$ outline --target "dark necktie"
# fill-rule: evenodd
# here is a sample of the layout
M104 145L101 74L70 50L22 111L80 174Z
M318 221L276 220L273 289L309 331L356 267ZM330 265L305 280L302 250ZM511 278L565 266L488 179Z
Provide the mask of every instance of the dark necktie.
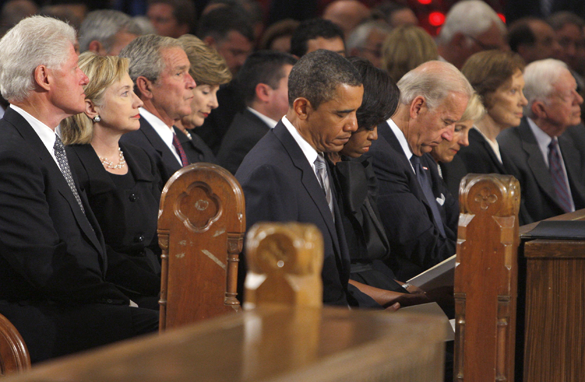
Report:
M332 193L326 163L324 159L321 155L318 155L314 163L318 179L321 186L324 192L326 197L327 203L334 219L334 214Z
M427 201L432 211L434 221L443 237L447 237L446 236L441 216L438 207L437 202L435 198L433 193L430 179L426 171L423 167L420 162L420 157L413 155L410 160L416 173L417 179Z
M549 149L548 157L549 163L549 170L557 199L562 208L566 212L571 212L572 208L571 197L567 185L565 174L562 167L561 158L558 149L558 142L555 136L551 141L548 147Z
M74 183L68 162L66 154L64 145L62 141L57 134L54 146L54 150L55 156L58 162L59 167L64 177L74 196L82 211L85 213L85 211L77 189Z
M173 145L177 151L181 160L182 166L184 167L188 165L189 163L186 156L185 152L176 134L173 134Z

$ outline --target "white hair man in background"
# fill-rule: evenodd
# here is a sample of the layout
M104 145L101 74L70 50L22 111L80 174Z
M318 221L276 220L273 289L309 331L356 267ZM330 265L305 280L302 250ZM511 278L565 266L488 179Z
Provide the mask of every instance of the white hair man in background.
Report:
M132 41L141 34L140 30L129 16L121 12L114 10L97 10L89 13L82 23L79 32L79 47L81 53L89 50L101 55L118 55L121 50Z

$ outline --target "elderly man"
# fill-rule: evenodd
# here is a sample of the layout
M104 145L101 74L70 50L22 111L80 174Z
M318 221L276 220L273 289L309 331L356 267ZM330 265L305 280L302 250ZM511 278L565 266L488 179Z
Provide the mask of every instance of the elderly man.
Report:
M528 103L524 110L526 115L519 126L503 131L497 138L501 151L511 159L510 171L520 182L522 197L532 221L537 221L585 207L585 188L584 181L585 167L574 141L568 136L562 135L569 126L581 123L581 106L583 99L576 91L577 85L566 64L557 60L549 59L534 62L526 67L524 77L526 84L524 90Z
M330 51L320 50L302 57L291 71L289 78L289 110L277 126L265 135L245 158L235 176L242 185L246 199L246 219L249 226L261 221L295 221L315 224L323 234L324 244L324 260L322 273L323 285L323 302L330 305L379 307L373 300L348 283L350 266L349 254L343 231L341 216L334 200L334 185L328 174L324 153L340 151L353 132L357 130L356 110L361 106L363 89L359 74L346 59Z
M470 0L456 3L449 12L437 38L437 45L440 56L445 60L460 69L467 59L476 52L493 49L509 49L506 40L506 27L493 9L483 1L477 0Z
M217 158L220 164L234 174L245 156L268 131L276 126L278 122L288 111L288 79L290 71L297 60L291 55L286 53L270 51L259 51L250 56L240 71L238 78L247 107L243 112L237 114L223 140Z
M9 318L23 336L34 362L56 357L156 330L158 325L157 311L130 307L128 298L114 285L105 281L108 268L108 256L101 231L83 192L77 188L70 170L64 147L55 129L64 118L85 111L84 87L89 80L77 66L78 57L74 50L75 33L72 27L55 19L36 16L22 20L0 40L0 91L12 103L0 123L0 252L0 313Z
M456 227L447 225L439 207L445 203L445 194L437 194L431 183L431 178L438 178L436 165L429 165L433 160L427 154L443 140L452 141L455 124L462 116L473 90L465 78L452 64L436 61L430 61L407 73L397 84L401 93L400 103L394 116L378 128L379 139L373 143L367 156L373 157L373 165L379 185L378 207L396 262L388 265L396 272L400 280L406 280L455 254Z
M391 32L391 28L385 23L378 21L370 21L360 25L352 32L347 40L347 50L350 56L355 56L365 58L378 68L382 68L382 47L385 40Z
M188 158L173 128L174 122L191 113L191 101L193 97L193 88L197 85L189 73L190 63L184 51L180 42L173 38L154 35L145 35L136 39L120 52L121 57L129 58L130 62L129 72L134 83L137 94L144 104L140 111L140 130L125 134L122 138L123 141L142 147L150 153L161 160L164 165L160 171L165 182L174 172L190 163Z
M370 17L371 12L362 2L355 0L337 0L328 4L323 11L323 19L328 20L338 25L343 31L346 39L356 27Z
M121 12L113 10L98 10L89 13L82 23L79 32L79 46L80 52L91 51L103 56L108 55L117 56L121 50L139 35L140 31L134 25L131 18L125 14Z

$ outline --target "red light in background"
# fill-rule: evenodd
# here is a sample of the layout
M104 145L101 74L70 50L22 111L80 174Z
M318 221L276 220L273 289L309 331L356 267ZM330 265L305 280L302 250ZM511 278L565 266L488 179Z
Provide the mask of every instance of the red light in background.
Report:
M504 15L500 13L498 13L499 18L504 22L504 24L506 23L506 19Z
M432 3L432 0L418 0L419 3L423 5L428 5Z
M444 23L445 19L445 15L443 13L439 12L431 12L428 17L429 23L431 25L436 27L440 26Z

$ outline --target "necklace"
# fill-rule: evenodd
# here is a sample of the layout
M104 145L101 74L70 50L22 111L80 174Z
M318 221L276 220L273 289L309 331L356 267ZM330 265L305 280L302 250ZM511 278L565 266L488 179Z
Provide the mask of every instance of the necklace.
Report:
M99 158L101 162L106 168L111 169L122 169L126 164L125 158L123 152L120 147L118 147L119 155L119 159L118 164L114 164L113 162L108 161L108 159L104 157L99 157Z

